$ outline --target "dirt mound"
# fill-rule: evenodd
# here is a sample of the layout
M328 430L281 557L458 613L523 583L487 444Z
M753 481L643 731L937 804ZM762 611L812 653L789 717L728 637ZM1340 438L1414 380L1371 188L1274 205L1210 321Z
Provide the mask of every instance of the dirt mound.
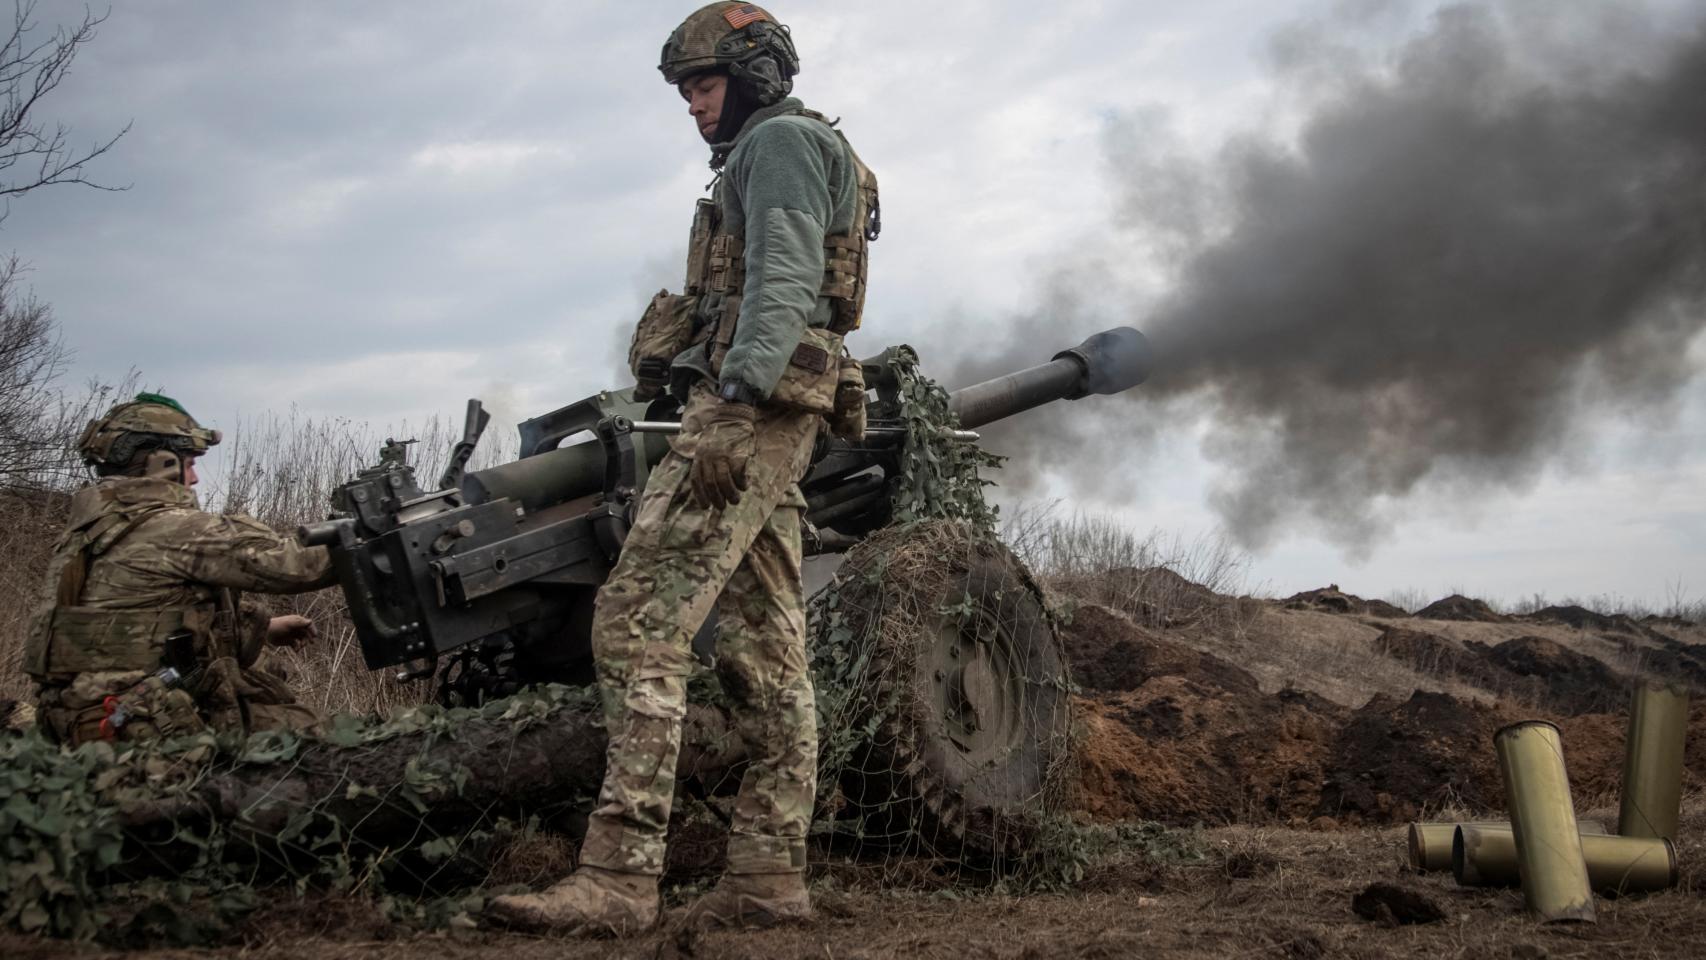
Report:
M1286 608L1345 614L1362 614L1385 618L1408 618L1410 614L1398 607L1383 600L1367 600L1341 591L1336 583L1327 587L1298 593L1281 601Z
M1490 691L1500 691L1510 684L1511 676L1507 671L1489 662L1484 645L1476 644L1477 649L1472 649L1455 640L1420 631L1395 626L1386 628L1372 643L1376 651L1407 665L1421 673L1455 677Z
M1188 579L1166 567L1123 567L1113 569L1095 577L1057 585L1074 595L1121 611L1150 627L1182 626L1202 620L1223 609L1232 600Z
M1531 621L1559 623L1585 630L1616 631L1640 634L1646 633L1637 622L1624 615L1607 615L1576 605L1554 605L1537 610L1523 618Z
M1620 797L1627 722L1627 711L1619 711L1558 719L1573 796L1579 806L1616 805ZM1686 796L1706 787L1706 702L1692 704L1685 741L1683 792Z
M1373 642L1379 652L1428 673L1452 675L1507 699L1487 703L1419 690L1405 699L1378 695L1354 712L1313 694L1290 690L1266 694L1245 670L1099 605L1084 605L1062 633L1083 697L1075 701L1082 729L1078 807L1093 817L1154 819L1169 824L1294 823L1390 824L1425 816L1446 806L1497 814L1505 803L1492 737L1500 727L1524 719L1553 719L1563 730L1569 770L1578 800L1588 804L1616 803L1621 774L1629 678L1598 660L1545 638L1524 636L1490 647L1391 624ZM1687 758L1689 791L1706 785L1706 702L1693 709Z
M1322 794L1322 813L1347 822L1395 822L1418 817L1423 810L1455 803L1477 809L1503 806L1503 797L1491 738L1499 727L1523 718L1509 708L1466 701L1441 693L1417 691L1405 702L1378 695L1354 713L1334 742Z
M1138 689L1079 702L1087 736L1081 759L1081 806L1094 816L1151 819L1170 824L1307 821L1319 806L1323 767L1344 709L1312 694L1289 690L1271 695L1230 691L1174 675L1151 679Z
M1209 685L1252 694L1257 693L1257 681L1249 673L1212 655L1203 653L1142 626L1120 612L1095 604L1084 604L1074 611L1070 622L1060 632L1075 682L1089 690L1134 690L1152 677L1165 675L1184 676Z
M1405 703L1377 696L1352 716L1340 733L1328 763L1321 813L1348 823L1392 823L1412 819L1446 805L1493 813L1504 811L1505 797L1492 737L1502 726L1525 719L1552 719L1560 728L1573 795L1579 806L1616 805L1620 793L1627 715L1622 711L1553 719L1504 704L1492 706L1461 700L1445 694L1418 691ZM1706 785L1706 704L1696 704L1691 711L1685 758L1684 793Z
M1574 715L1618 708L1626 701L1629 678L1596 658L1574 651L1552 640L1530 636L1516 638L1494 646L1472 641L1465 643L1432 634L1391 626L1372 642L1375 650L1421 672L1456 678L1501 697L1509 697L1559 715Z
M1119 612L1092 604L1077 609L1062 635L1075 678L1088 694L1075 703L1083 726L1079 804L1087 813L1104 818L1143 818L1178 824L1306 819L1318 804L1321 762L1346 711L1316 695L1292 691L1265 695L1248 671L1144 628Z
M1626 643L1626 648L1638 654L1640 671L1658 677L1682 681L1698 691L1706 691L1706 646L1684 643L1658 634L1655 638L1657 648Z
M1456 594L1438 600L1415 612L1414 616L1419 619L1495 622L1503 622L1509 619L1495 612L1483 601Z
M1597 659L1545 638L1526 636L1506 641L1485 651L1490 664L1509 673L1516 681L1510 690L1516 696L1566 716L1617 709L1627 701L1629 678Z

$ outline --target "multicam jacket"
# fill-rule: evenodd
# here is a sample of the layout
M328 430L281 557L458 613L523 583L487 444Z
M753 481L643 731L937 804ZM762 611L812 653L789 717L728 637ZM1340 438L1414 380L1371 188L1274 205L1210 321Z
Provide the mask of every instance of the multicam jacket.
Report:
M63 682L83 671L150 670L161 666L164 637L184 629L194 634L197 657L231 656L252 661L264 635L266 616L254 606L241 604L237 591L297 593L325 587L334 581L326 548L304 546L250 517L203 513L191 488L160 479L107 478L74 494L70 520L47 571L43 599L26 638L25 668L36 680Z

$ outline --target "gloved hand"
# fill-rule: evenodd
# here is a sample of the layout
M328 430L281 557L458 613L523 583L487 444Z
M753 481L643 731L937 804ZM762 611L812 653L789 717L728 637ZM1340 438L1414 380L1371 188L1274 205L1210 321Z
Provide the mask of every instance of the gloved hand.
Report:
M717 510L739 503L741 492L747 489L747 465L753 455L756 408L750 404L724 401L719 403L697 439L689 479L694 498L701 504Z

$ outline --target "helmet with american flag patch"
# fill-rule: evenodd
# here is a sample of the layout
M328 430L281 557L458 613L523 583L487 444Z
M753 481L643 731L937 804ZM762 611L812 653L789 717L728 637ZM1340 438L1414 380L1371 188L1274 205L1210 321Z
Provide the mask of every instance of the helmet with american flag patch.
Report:
M787 27L777 22L769 12L754 3L715 2L698 9L679 25L663 46L659 68L668 83L678 85L687 78L709 70L726 69L731 78L748 82L761 105L776 103L792 90L792 77L799 72L799 59Z

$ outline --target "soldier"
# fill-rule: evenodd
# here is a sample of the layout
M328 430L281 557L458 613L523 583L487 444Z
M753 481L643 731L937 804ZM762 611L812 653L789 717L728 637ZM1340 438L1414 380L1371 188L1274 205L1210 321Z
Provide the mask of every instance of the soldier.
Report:
M720 625L715 664L750 758L733 810L725 876L687 915L693 925L758 925L810 917L805 840L815 797L817 740L814 697L808 673L801 569L804 498L799 487L824 418L862 433L864 391L857 364L843 359L842 336L857 327L864 294L866 243L875 236L877 183L830 121L788 97L799 62L788 31L757 5L718 1L690 15L664 44L660 70L683 98L719 173L712 199L698 201L683 295L658 294L638 326L630 354L641 400L669 388L685 403L681 432L649 479L619 562L598 596L592 634L609 739L606 775L575 874L541 894L497 898L492 915L513 926L583 933L630 933L655 923L694 635L714 608Z
M88 424L77 447L99 479L72 496L70 520L47 571L44 602L32 619L25 645L25 670L38 684L38 723L51 736L71 746L96 739L128 740L198 732L209 725L221 730L313 729L319 717L295 700L282 678L255 667L264 645L293 646L315 635L312 621L297 615L269 618L260 606L240 599L238 590L297 593L327 586L333 577L326 548L305 548L252 518L202 513L192 488L197 482L194 459L220 440L219 431L203 429L175 399L145 392Z

